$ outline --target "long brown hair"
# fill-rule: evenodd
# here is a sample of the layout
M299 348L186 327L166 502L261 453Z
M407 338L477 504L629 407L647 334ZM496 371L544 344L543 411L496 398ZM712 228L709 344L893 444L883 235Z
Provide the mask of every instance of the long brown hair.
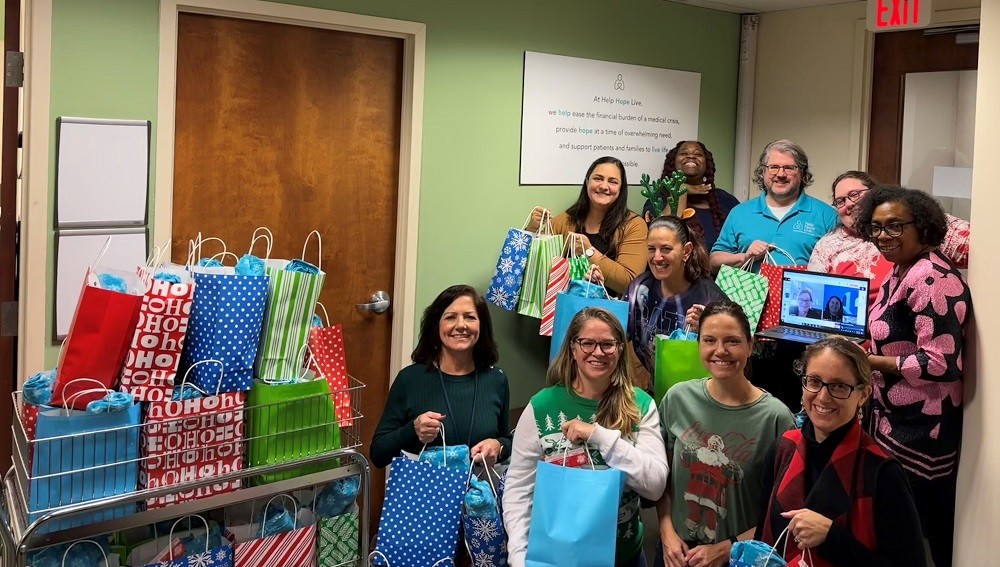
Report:
M598 165L607 164L613 164L619 169L621 182L618 197L605 214L599 229L599 234L608 244L607 257L617 258L617 248L627 222L634 214L627 209L628 186L625 168L620 160L611 156L604 156L594 161L588 169L577 201L571 206L566 211L575 231L582 233L586 232L585 225L591 204L588 192L589 179Z
M547 373L547 384L552 385L563 385L568 391L572 391L572 381L576 378L578 369L572 350L581 330L588 321L596 319L608 325L618 344L619 357L611 377L611 382L598 404L597 423L606 428L619 431L625 439L634 439L635 435L634 430L641 418L630 376L626 350L626 336L624 330L616 317L607 310L599 308L585 308L573 318L568 328L566 337L555 359L549 367Z
M708 255L701 240L695 237L690 226L678 217L672 215L655 218L650 224L648 230L649 235L656 229L666 229L672 232L682 244L692 243L692 253L685 263L684 268L685 279L690 283L694 283L705 277L710 277L711 272Z

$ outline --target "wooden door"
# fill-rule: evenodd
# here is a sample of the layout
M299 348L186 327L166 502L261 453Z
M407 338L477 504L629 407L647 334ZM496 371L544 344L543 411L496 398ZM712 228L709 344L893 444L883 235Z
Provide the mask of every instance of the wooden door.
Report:
M172 256L176 262L185 259L188 241L198 233L222 238L236 254L246 253L254 227L269 226L275 237L272 258L299 258L306 236L315 228L323 234L322 267L327 274L321 298L333 323L343 323L349 372L367 385L361 392L361 437L366 455L388 391L391 312L374 316L355 308L379 289L393 294L402 87L403 43L401 39L207 15L180 14L178 36L174 192ZM373 471L373 525L377 520L385 486L381 471ZM315 245L306 258L315 262Z
M899 184L901 170L904 79L907 73L967 70L977 69L979 43L957 45L954 33L925 35L923 30L875 34L868 166L868 172L884 183Z

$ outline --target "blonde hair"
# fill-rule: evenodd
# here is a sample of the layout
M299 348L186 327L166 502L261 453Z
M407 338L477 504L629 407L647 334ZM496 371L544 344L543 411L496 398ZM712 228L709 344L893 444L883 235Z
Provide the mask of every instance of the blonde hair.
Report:
M572 353L572 349L584 325L589 321L595 319L608 325L618 344L619 357L611 376L611 383L598 403L597 423L606 428L619 431L625 439L634 439L635 435L634 431L641 417L630 375L626 352L626 338L624 330L615 316L605 309L597 308L586 308L578 313L570 323L566 337L556 357L547 370L547 385L562 385L570 392L572 388L572 381L577 375L577 365Z

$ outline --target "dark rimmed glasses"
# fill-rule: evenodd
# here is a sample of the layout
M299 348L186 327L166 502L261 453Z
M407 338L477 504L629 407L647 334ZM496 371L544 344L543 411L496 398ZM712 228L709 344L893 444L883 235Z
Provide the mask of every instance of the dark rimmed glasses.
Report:
M915 224L917 221L908 221L906 222L892 222L885 225L881 225L876 223L870 223L863 226L862 229L866 235L874 239L884 232L889 237L897 237L901 235L905 226Z
M800 168L796 165L767 165L766 170L772 174L777 174L782 171L789 173L794 173Z
M585 354L591 354L599 347L602 352L607 355L612 355L616 353L619 347L619 341L609 340L597 341L593 339L582 338L578 338L573 341Z
M802 387L806 390L813 393L819 393L825 386L833 398L845 400L849 398L855 390L863 387L865 385L861 384L854 386L838 382L834 382L828 383L815 376L807 375L801 377Z
M836 208L841 208L849 201L852 203L857 203L865 193L869 190L867 189L861 189L850 191L845 197L836 198L832 201L832 205Z

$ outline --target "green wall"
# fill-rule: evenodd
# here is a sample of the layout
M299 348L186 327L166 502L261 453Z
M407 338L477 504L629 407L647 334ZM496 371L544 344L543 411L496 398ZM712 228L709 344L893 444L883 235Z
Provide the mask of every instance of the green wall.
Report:
M480 2L465 0L298 0L285 3L422 22L427 24L424 127L416 299L421 309L444 287L465 281L483 290L492 273L501 241L508 227L521 223L532 207L539 204L561 212L575 199L580 187L518 187L523 52L527 50L698 72L702 73L699 136L712 150L718 167L719 186L730 187L733 174L737 74L740 24L738 16L659 0L572 0ZM52 119L64 115L151 119L156 127L158 4L155 0L53 0ZM511 378L512 407L521 406L543 383L548 340L537 336L538 322L495 309L494 321L501 352L501 363ZM634 210L641 209L641 196L634 189L629 200ZM53 364L58 351L53 346L47 356Z

